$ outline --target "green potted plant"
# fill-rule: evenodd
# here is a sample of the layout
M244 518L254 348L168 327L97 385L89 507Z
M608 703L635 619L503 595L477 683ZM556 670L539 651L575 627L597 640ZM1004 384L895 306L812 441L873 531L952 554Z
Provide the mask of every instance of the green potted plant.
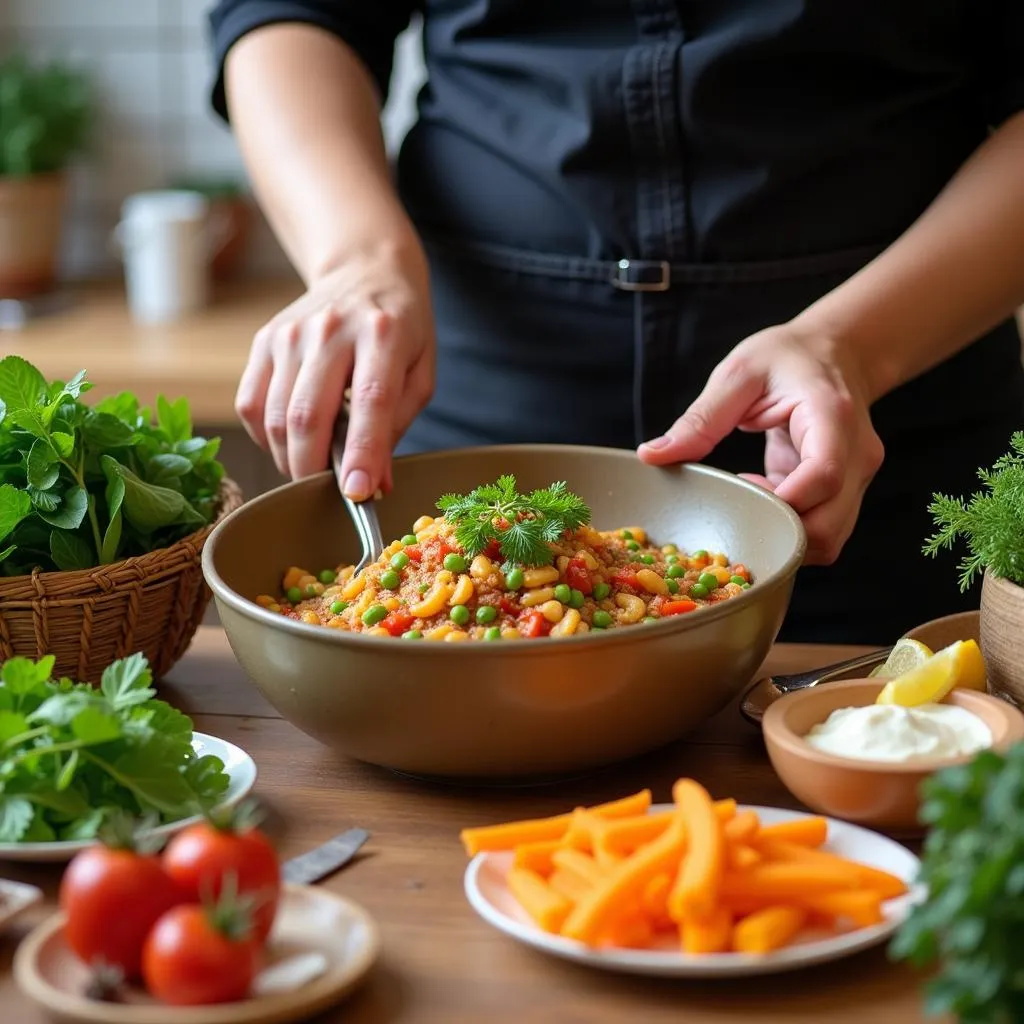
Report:
M193 176L179 179L172 183L173 188L201 193L208 201L210 218L215 227L219 243L211 259L211 276L216 281L227 280L237 273L243 260L252 224L253 208L245 187L240 181L230 178Z
M60 62L37 64L16 53L0 59L0 298L22 297L47 291L55 280L67 186L64 171L71 159L85 148L93 121L92 97L86 75Z
M930 509L938 530L925 544L925 553L934 555L962 540L969 551L960 563L962 591L968 589L979 573L983 573L980 621L982 650L988 667L990 691L1024 707L1024 573L1024 430L1012 436L1009 451L989 469L978 470L983 489L967 499L935 494Z

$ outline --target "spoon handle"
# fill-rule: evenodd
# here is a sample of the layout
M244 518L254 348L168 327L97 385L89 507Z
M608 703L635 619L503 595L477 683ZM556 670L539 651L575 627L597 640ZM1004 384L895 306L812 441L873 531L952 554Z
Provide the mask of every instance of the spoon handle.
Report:
M782 694L828 682L857 670L872 668L884 662L893 648L885 648L876 651L800 674L771 676L771 681Z
M363 552L363 559L361 565L374 560L383 549L384 543L381 529L372 497L361 502L354 501L342 492L342 497L359 537ZM341 471L348 425L348 415L343 407L335 422L332 438L331 453L332 466L340 492L344 483Z

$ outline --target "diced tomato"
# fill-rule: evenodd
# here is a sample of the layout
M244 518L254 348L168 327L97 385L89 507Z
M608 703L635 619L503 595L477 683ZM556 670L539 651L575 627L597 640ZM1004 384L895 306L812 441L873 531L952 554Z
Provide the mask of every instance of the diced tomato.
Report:
M484 552L487 557L492 560L496 560L501 558L501 553L500 542L496 539L489 542Z
M500 531L504 531L508 529L511 524L509 520L503 517L499 517L499 518L495 520L495 524L496 528Z
M551 625L538 609L526 609L520 615L517 624L520 632L526 637L531 638L543 637L549 633Z
M419 545L412 545L404 548L403 550L410 560L417 563L421 563L423 556L423 551Z
M456 545L451 543L446 539L441 538L439 545L439 558L443 561L444 557L449 554L461 554L461 549Z
M668 601L663 604L661 608L661 614L664 616L671 616L693 611L697 608L697 604L690 600L677 600L675 601Z
M616 570L612 575L613 582L619 587L629 587L635 590L639 589L639 582L634 569L626 567Z
M503 595L499 600L499 606L502 612L509 615L514 616L518 615L520 609L517 603L513 599Z
M392 611L382 620L381 625L388 631L391 636L399 636L408 630L411 629L415 621L414 616L407 612L401 611Z
M578 590L585 595L591 595L593 591L593 583L585 565L578 556L572 559L566 569L566 582L570 587Z
M744 579L748 582L750 581L750 573L746 566L741 563L737 563L732 568L732 574L742 577Z

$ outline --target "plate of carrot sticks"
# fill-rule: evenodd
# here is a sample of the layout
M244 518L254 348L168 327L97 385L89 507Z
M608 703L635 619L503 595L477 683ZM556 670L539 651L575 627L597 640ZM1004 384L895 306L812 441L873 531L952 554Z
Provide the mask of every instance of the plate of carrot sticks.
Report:
M470 860L464 879L468 902L484 920L515 939L546 952L604 969L638 974L701 978L776 973L842 957L885 941L924 894L916 882L920 861L908 849L884 836L842 821L783 809L741 805L732 799L715 799L694 779L679 779L672 788L673 804L653 805L649 789L615 801L551 817L462 830L460 837Z

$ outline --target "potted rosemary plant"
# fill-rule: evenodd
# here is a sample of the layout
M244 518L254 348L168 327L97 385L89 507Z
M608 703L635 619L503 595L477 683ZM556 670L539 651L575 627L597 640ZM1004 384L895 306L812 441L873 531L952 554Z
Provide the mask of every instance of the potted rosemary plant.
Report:
M1010 450L989 469L978 470L984 489L965 499L936 494L930 507L938 531L925 543L925 553L934 555L962 540L969 551L960 563L962 591L969 588L979 573L983 574L981 598L981 645L989 670L989 687L992 692L1024 707L1024 536L1024 430L1011 437Z
M46 291L55 280L66 194L65 169L73 157L86 148L94 113L89 85L85 75L62 63L35 64L18 54L0 58L0 298L20 298Z

